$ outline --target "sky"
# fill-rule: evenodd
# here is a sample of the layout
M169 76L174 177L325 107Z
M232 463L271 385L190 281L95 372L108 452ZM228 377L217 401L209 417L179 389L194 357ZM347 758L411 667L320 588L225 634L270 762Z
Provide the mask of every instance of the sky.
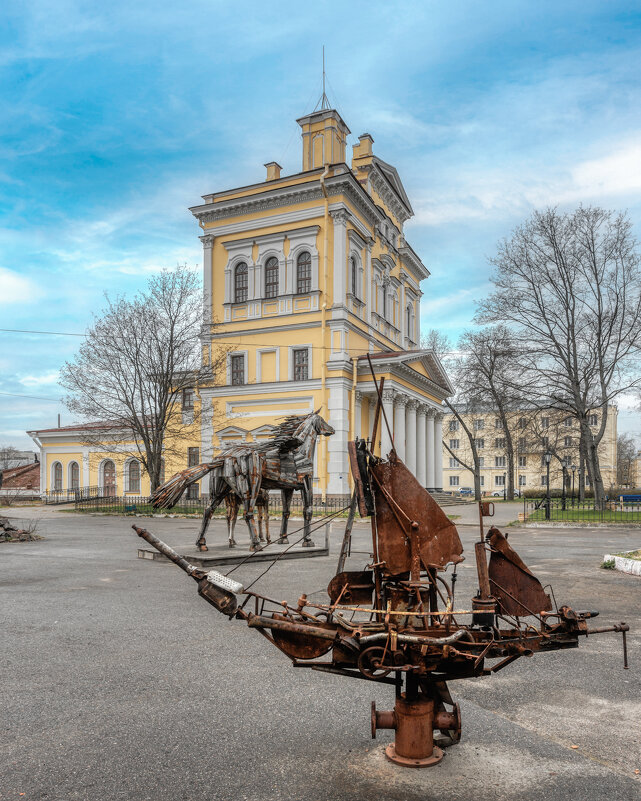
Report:
M329 98L351 128L350 144L364 131L373 135L375 153L398 169L416 213L404 232L432 274L423 285L422 329L437 328L455 339L473 320L475 300L491 291L489 260L498 242L535 209L553 205L569 210L584 202L627 211L641 239L641 3L532 0L432 2L301 2L193 0L189 3L54 0L9 2L0 11L0 328L81 334L104 306L104 294L133 294L157 270L184 262L197 270L203 262L198 227L188 210L203 194L264 180L264 162L277 160L289 174L300 170L301 146L296 118L312 110L321 94L321 48L325 45ZM60 401L59 369L80 344L80 336L0 332L0 445L34 448L24 431L75 422ZM619 429L641 435L641 417L630 400L620 406Z

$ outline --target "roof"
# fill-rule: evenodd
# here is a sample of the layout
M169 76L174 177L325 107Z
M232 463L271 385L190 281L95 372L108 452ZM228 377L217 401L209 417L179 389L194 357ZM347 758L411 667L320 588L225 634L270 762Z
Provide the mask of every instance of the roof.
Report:
M40 465L37 461L32 463L18 467L10 468L1 471L3 489L30 489L39 490L40 486Z
M79 424L69 426L65 426L34 430L27 432L30 434L36 434L62 432L68 431L71 432L86 430L94 430L120 428L125 428L128 426L118 421L115 420L111 421L102 421Z
M415 350L388 351L358 356L358 362L367 363L368 355L374 363L381 366L398 367L403 367L422 379L430 381L432 385L438 387L445 397L454 394L454 389L438 357L434 351L429 349L413 349ZM426 379L410 367L411 361L421 361L431 379Z

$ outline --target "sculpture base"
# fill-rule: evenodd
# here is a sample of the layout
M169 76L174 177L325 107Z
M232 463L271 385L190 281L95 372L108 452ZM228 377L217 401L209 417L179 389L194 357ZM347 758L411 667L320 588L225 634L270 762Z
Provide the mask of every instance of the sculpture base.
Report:
M396 752L395 744L392 743L386 747L385 752L386 758L392 762L403 767L422 768L430 767L439 764L443 758L444 754L442 750L435 745L430 756L419 759L399 756Z

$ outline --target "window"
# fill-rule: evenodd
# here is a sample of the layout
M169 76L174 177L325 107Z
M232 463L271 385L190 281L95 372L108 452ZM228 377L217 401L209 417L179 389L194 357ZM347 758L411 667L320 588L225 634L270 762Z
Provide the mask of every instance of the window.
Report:
M518 481L520 487L521 485L521 487L526 485L526 476L520 475L519 474Z
M589 486L590 482L590 479L586 472L584 482L585 482L585 486Z
M495 486L505 486L505 476L503 475L495 475L494 480Z
M248 275L247 264L243 262L236 266L234 276L234 299L236 303L246 302L248 297Z
M231 385L243 385L245 382L245 364L244 355L231 355Z
M524 429L526 426L526 420L523 416L518 419L518 424L517 424L519 429Z
M459 486L459 476L450 476L449 479L449 484L452 488L453 487Z
M521 467L526 467L527 465L527 458L524 456L519 456L518 462L518 466Z
M485 423L484 419L474 419L473 424L474 430L478 431L484 429L484 423Z
M521 436L518 440L518 448L521 450L525 450L527 446L526 438Z
M307 348L302 349L297 349L293 351L293 377L295 381L303 381L308 379L308 372L309 352Z
M451 457L449 459L449 467L452 468L458 468L460 465L459 461L455 458Z
M597 426L598 424L598 415L596 414L590 414L589 417L589 425L592 426Z
M79 467L78 463L74 461L70 465L70 474L69 489L79 489Z
M449 441L449 445L450 449L455 450L459 448L459 440L457 439L450 439Z
M572 419L571 417L567 417L564 421L564 426L567 427L571 427L572 425Z
M136 460L131 460L127 466L127 481L128 491L140 493L140 463Z
M542 474L544 475L541 475L541 484L542 486L546 486L547 484L547 478L546 474Z
M270 257L265 264L265 298L274 298L278 296L279 292L279 266L277 258L274 257Z
M193 467L199 465L199 447L188 447L187 452L187 463L188 467Z
M542 437L542 440L541 440L543 448L548 448L549 446L549 438L547 437Z
M494 442L495 449L496 448L505 448L506 441L505 438L500 437L502 438L496 438Z
M453 420L449 421L449 430L450 432L457 431L459 427L459 423L458 420Z
M357 290L358 288L358 270L356 260L352 257L350 260L350 270L351 292L352 295L357 298L359 294Z
M545 454L544 453L541 457L541 465L545 467L547 463L545 458Z
M56 462L53 467L53 490L62 490L63 486L63 471L61 462Z
M480 482L480 486L484 486L484 480L485 476L481 475L479 478Z
M195 393L194 389L187 388L182 391L182 411L194 411L194 401Z
M384 319L387 319L387 289L385 285L383 285L382 290L382 315Z
M485 443L484 438L477 438L476 440L475 438L475 443L477 450L484 449L485 445Z
M506 457L504 456L499 456L495 457L495 467L499 468L507 466L506 465Z
M299 294L305 294L311 292L311 257L309 252L303 251L297 258L296 283L296 292Z
M411 338L412 332L412 313L411 308L412 307L408 306L406 312L406 328L407 336Z
M563 466L567 467L568 469L571 465L572 460L569 456L565 456L562 461Z
M545 429L549 428L550 422L549 417L542 417L541 420L541 429Z
M500 418L495 418L494 425L495 428L499 429L503 427L503 426L502 422Z
M564 438L564 446L567 447L571 447L572 445L572 437L567 436L565 437Z
M484 466L484 457L480 457L478 461L479 461L479 468L483 468Z

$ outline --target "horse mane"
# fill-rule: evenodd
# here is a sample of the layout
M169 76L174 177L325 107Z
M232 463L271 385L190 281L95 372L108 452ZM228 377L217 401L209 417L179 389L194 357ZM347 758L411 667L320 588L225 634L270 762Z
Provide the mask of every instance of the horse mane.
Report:
M298 438L294 436L303 421L309 417L311 413L307 415L292 415L285 417L281 423L274 427L273 434L269 442L270 446L276 446L281 452L293 449L299 446L301 442Z

